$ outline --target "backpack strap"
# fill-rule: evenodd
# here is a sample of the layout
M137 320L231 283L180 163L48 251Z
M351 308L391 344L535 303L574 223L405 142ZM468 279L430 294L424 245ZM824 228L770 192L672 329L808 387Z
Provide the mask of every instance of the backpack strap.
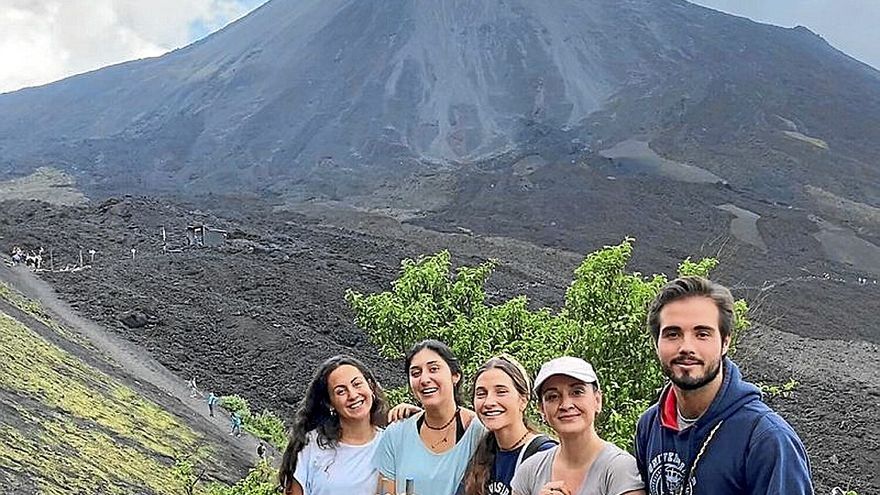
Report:
M539 449L547 443L558 444L558 442L546 435L538 435L533 438L525 448L521 450L519 458L517 460L516 467L518 468L521 463L539 451Z

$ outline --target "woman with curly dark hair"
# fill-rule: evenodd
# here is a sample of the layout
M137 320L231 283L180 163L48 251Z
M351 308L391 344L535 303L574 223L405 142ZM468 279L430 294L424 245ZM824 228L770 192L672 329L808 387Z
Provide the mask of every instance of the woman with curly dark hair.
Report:
M386 423L386 402L381 388L368 368L356 359L348 356L335 356L324 362L314 376L299 407L287 447L282 459L278 480L284 495L326 495L343 493L347 495L373 495L378 479L378 472L371 463Z

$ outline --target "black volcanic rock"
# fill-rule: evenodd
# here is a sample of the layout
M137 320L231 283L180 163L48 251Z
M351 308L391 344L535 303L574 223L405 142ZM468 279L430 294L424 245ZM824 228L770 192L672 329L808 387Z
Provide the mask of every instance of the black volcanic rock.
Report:
M634 136L647 141L661 154L702 166L733 184L790 202L806 183L861 201L879 203L880 73L840 53L805 28L785 29L756 23L677 0L492 0L273 0L246 17L198 43L157 58L121 64L47 85L0 96L0 175L19 175L45 163L66 168L88 187L142 192L161 190L298 192L342 199L400 179L527 150L551 155L573 139L597 151ZM797 137L820 138L829 148L822 150Z

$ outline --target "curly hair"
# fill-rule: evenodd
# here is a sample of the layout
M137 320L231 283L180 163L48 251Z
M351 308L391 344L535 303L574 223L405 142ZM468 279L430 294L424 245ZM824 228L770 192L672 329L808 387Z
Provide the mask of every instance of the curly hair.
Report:
M307 388L305 395L302 399L296 414L294 424L291 429L288 443L282 458L278 476L279 486L283 493L289 493L295 479L294 475L297 465L298 455L308 443L308 433L314 430L317 434L317 444L323 448L336 448L342 434L342 429L338 415L330 414L331 406L328 384L329 375L340 366L347 365L355 367L363 374L373 393L373 402L370 412L371 425L382 427L386 425L387 402L381 387L370 370L360 361L352 357L344 355L337 355L326 360L317 370Z

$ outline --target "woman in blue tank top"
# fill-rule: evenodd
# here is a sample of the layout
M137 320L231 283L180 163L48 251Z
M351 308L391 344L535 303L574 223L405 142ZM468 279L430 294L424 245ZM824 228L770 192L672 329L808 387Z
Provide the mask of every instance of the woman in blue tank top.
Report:
M374 459L374 464L380 474L379 492L396 494L403 491L406 480L412 480L417 495L453 495L459 486L471 456L486 430L472 412L460 406L459 391L463 377L459 363L449 347L437 340L426 340L415 345L406 356L405 362L411 390L424 411L407 419L390 425L383 436Z

